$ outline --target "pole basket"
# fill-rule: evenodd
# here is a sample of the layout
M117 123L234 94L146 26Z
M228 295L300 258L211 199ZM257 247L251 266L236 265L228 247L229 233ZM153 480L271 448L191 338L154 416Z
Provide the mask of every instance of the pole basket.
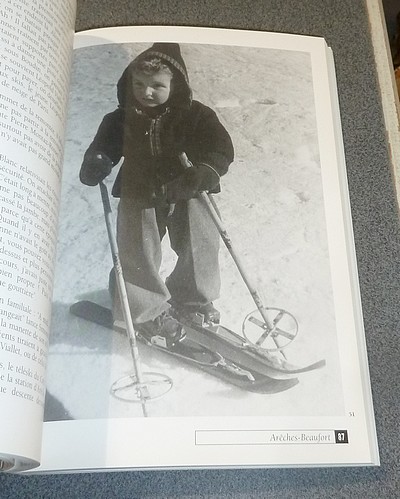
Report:
M245 318L242 325L242 331L244 336L249 343L255 347L270 352L276 352L285 349L296 337L298 333L298 323L295 317L290 313L285 310L278 308L263 308L263 315L259 309L248 314ZM268 325L264 319L265 313L268 319Z
M126 287L118 251L118 246L115 234L112 225L111 214L112 212L107 187L102 181L99 184L111 254L113 259L116 282L122 310L124 321L118 324L114 320L114 328L119 327L125 330L129 343L133 363L134 373L128 376L124 376L113 383L111 387L111 394L120 400L141 403L143 414L147 418L146 401L154 399L168 393L172 387L172 379L163 374L151 372L147 373L142 372L141 361L137 345L136 333L134 327L131 315Z
M149 401L161 397L171 390L173 383L172 379L164 374L153 372L144 372L142 374L140 383L135 373L120 378L113 383L110 390L112 395L117 399L127 402L136 403L143 403L143 401Z

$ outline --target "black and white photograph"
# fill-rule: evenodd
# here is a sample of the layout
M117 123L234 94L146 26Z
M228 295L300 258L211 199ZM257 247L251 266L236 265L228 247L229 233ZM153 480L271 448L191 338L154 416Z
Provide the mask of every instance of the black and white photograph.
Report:
M118 43L79 48L74 53L66 143L47 383L46 420L142 417L144 404L148 417L311 416L341 416L344 405L327 230L316 107L310 53L297 50L198 43L173 43L156 40L148 43ZM115 273L108 226L117 242L129 310L118 292L120 274ZM124 318L128 312L137 335L134 349L128 340ZM155 391L155 398L143 404L147 389ZM111 211L105 219L104 192L110 203ZM142 384L130 376L139 368ZM103 184L103 199L98 185Z
M221 469L380 466L378 436L385 468L396 454L392 407L394 398L378 387L390 384L395 347L393 338L395 285L398 162L396 154L397 124L396 53L389 53L382 2L337 2L345 16L334 17L335 7L317 5L304 9L260 4L247 13L219 6L181 9L143 5L126 11L114 6L101 18L101 8L89 11L74 0L36 0L30 4L6 1L2 9L0 119L1 150L0 159L0 398L0 471L8 473L66 473L113 470L168 471ZM193 473L189 490L206 492ZM351 481L341 473L326 486Z

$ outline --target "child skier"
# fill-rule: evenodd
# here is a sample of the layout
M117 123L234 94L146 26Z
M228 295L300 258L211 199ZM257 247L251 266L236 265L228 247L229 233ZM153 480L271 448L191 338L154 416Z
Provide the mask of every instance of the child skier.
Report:
M199 191L220 192L219 177L226 173L234 155L231 138L212 109L193 99L186 68L178 43L155 43L128 65L117 84L118 108L104 117L95 137L85 154L79 178L86 185L94 186L105 178L123 156L124 160L112 189L112 194L120 199L117 220L117 242L133 321L137 330L147 337L159 336L167 339L167 344L172 344L183 336L182 326L170 315L170 307L189 313L202 313L206 320L218 322L219 315L212 302L219 296L220 282L218 261L219 235L204 205L197 195ZM168 229L172 249L178 256L175 268L164 283L159 274L161 262L161 240ZM114 302L114 319L122 319L121 306L117 298ZM182 153L186 154L193 166L185 166Z

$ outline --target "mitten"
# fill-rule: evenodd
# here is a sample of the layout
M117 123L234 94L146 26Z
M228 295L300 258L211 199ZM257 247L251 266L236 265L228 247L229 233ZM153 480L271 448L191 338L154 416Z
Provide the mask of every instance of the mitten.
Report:
M187 200L195 197L199 192L211 190L219 184L219 174L213 168L208 165L200 163L188 168L177 178L166 184L166 198L169 203L173 203L179 200Z
M96 185L109 175L113 167L113 163L109 157L103 153L90 153L85 156L80 172L80 179L83 184L90 186L94 186Z

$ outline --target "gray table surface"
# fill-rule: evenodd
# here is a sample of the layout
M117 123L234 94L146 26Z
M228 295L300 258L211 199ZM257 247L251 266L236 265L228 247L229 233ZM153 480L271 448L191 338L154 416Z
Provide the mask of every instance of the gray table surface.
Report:
M399 217L390 165L365 5L363 0L308 0L304 2L293 0L186 0L135 0L79 0L76 30L114 25L141 24L197 25L287 32L324 36L335 55L347 166L371 377L382 466L378 468L354 468L178 471L105 473L43 476L0 476L0 498L37 497L86 498L90 497L171 498L178 497L291 498L400 497L400 440L399 435L400 367L399 335L400 301L400 240Z

